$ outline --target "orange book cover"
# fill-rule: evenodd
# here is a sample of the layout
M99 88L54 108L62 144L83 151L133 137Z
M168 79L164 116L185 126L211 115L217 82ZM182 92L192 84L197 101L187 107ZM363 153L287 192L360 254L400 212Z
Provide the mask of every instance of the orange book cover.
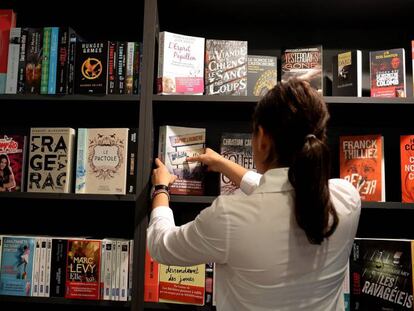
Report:
M400 138L400 148L401 170L401 180L402 202L407 203L414 202L414 135L402 135Z
M145 261L144 284L144 302L159 302L159 265L150 255L148 249L146 250Z
M346 179L354 185L361 195L361 201L385 201L385 185L384 166L383 137L380 135L361 135L359 136L340 136L340 178Z

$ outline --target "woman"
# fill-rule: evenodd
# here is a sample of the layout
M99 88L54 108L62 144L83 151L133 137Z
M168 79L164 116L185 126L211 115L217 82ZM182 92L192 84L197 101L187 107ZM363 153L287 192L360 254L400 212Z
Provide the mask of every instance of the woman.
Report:
M326 105L321 96L305 81L291 80L273 87L257 104L253 117L253 136L252 143L254 158L258 173L250 172L209 149L202 155L188 160L200 161L211 170L225 174L247 195L220 196L193 221L179 227L175 226L172 212L169 208L168 195L164 188L175 180L158 158L152 178L156 189L153 196L151 219L147 234L149 252L154 259L162 263L174 265L189 265L216 261L216 291L217 309L226 311L255 310L343 310L342 285L353 241L358 225L361 204L359 194L351 184L341 179L329 179L330 173L329 151L326 142L326 127L329 116Z
M10 162L8 156L5 154L0 154L0 192L2 192L11 191L16 185L14 176L12 170L10 166Z

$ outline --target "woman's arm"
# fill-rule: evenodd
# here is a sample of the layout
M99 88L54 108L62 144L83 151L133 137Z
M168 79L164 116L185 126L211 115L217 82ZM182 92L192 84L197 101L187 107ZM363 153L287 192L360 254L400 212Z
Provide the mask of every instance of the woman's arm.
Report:
M15 177L14 179L14 175L12 172L9 176L9 181L8 183L4 183L3 186L4 188L8 190L9 189L14 188L16 186Z

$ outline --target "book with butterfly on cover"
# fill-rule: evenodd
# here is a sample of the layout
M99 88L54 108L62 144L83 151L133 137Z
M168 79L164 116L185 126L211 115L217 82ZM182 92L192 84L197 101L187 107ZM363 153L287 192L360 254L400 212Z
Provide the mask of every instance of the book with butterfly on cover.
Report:
M339 161L340 169L340 177L348 181L359 191L362 201L385 201L385 177L384 162L383 139L382 135L361 135L357 136L340 136L340 157Z
M248 82L247 88L248 96L263 96L272 88L277 84L277 58L273 56L255 55L248 55L248 64L247 68L248 72L247 74Z
M413 310L413 240L392 239L355 238L350 259L350 274L351 310L356 311L390 311Z

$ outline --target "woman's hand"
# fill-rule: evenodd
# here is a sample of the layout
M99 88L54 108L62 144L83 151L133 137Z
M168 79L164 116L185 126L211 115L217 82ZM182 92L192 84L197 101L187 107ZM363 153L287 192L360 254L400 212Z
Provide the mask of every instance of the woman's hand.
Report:
M154 185L158 185L160 184L169 186L171 184L177 179L177 176L170 174L167 168L162 162L160 159L156 158L155 161L156 168L153 170L152 179L152 184Z
M215 172L221 172L223 161L224 158L219 154L213 150L209 148L206 148L204 154L201 154L197 156L191 157L187 157L186 161L191 162L200 162L207 166L207 170Z

